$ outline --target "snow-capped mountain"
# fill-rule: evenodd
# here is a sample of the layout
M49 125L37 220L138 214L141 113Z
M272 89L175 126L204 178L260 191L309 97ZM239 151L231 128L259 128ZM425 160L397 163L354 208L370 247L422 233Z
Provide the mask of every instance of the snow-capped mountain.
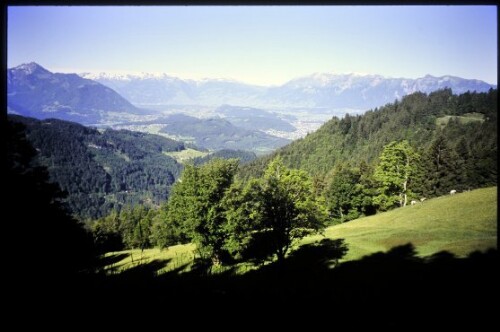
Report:
M199 80L183 79L178 78L165 74L147 74L149 73L121 75L101 73L97 74L83 73L81 77L90 78L112 88L136 105L194 105L217 106L222 104L245 105L255 103L255 99L266 89L261 87L250 85L233 80L227 79L203 79Z
M356 109L367 109L381 106L407 95L417 91L428 93L445 88L451 88L456 95L468 91L484 92L495 86L478 80L471 80L450 76L436 77L429 75L419 79L391 78L378 75L342 74L317 73L312 75L299 78L290 81L281 86L269 89L262 99L266 101L268 107L298 106L303 107L347 108Z
M176 78L163 73L144 73L146 72L136 74L124 73L111 73L103 72L97 73L89 72L85 72L78 75L86 79L97 80L120 80L125 81L145 79L161 79Z
M10 112L41 118L54 117L85 123L93 123L100 122L111 113L136 114L141 113L133 104L147 108L147 105L201 105L215 108L225 104L236 106L269 109L321 108L325 110L348 109L362 111L381 106L414 92L419 91L426 93L445 88L451 88L455 94L471 91L484 92L495 86L478 80L473 80L450 76L436 77L429 75L418 79L392 78L379 75L319 73L297 78L277 87L263 87L225 79L209 79L197 80L183 79L164 74L152 74L144 73L135 75L127 74L68 74L52 73L35 63L28 63L8 70L8 107Z
M85 123L96 123L111 112L128 113L141 113L138 109L110 88L92 80L86 79L74 74L67 74L53 73L35 63L29 63L7 70L7 99L9 112L41 119L48 118L56 118Z
M280 86L274 87L266 87L251 85L232 80L222 79L212 79L196 80L182 79L163 74L119 75L113 75L102 73L97 75L84 75L112 88L136 105L194 105L217 106L225 104L266 108L327 108L334 109L343 108L365 110L383 105L417 91L428 93L439 89L450 88L457 94L469 91L483 92L495 86L478 80L472 80L451 76L436 77L429 75L416 79L386 77L379 75L318 73L294 79Z

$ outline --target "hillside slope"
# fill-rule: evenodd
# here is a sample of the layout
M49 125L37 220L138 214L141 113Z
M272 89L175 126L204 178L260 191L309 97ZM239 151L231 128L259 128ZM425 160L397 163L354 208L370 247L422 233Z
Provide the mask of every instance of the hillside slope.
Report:
M136 204L157 205L166 199L170 188L180 173L182 166L171 157L166 155L167 152L185 150L184 144L161 136L128 131L108 129L101 131L74 123L55 119L37 120L9 114L9 122L13 124L20 123L25 126L24 132L31 145L39 152L35 165L47 167L51 181L57 183L61 189L67 192L66 200L72 213L80 219L100 217L107 214L112 210L119 210L123 205Z
M258 154L268 153L289 143L289 140L282 138L270 135L258 130L250 130L235 126L229 121L225 119L217 118L200 119L182 114L172 114L166 119L167 125L160 130L160 133L165 133L169 135L173 135L175 138L179 137L186 141L192 140L197 146L208 149L215 150L229 149L236 150L245 150L254 152Z
M329 227L325 232L326 237L334 239L345 239L349 250L344 260L353 260L380 251L387 251L393 247L411 242L416 248L419 255L427 256L443 250L448 251L459 256L464 256L476 250L484 250L497 247L497 187L490 187L457 194L438 197L413 206L408 206L372 216L359 219L346 223ZM320 237L307 238L308 243Z
M325 230L324 236L331 239L343 239L347 245L348 251L341 261L353 261L380 251L385 252L394 247L412 242L420 256L428 256L445 250L463 258L475 250L484 251L490 248L497 248L497 187L491 187L458 194L439 197L414 206L409 206L342 224L329 227ZM142 251L139 249L107 254L113 257L123 254L123 259L118 260L106 268L116 272L121 271L154 261L165 261L156 268L163 272L175 269L180 266L189 267L193 260L195 247L193 244L171 246L166 251L155 248ZM319 235L305 238L300 245L311 243L325 238ZM246 271L249 266L245 266L242 270Z
M456 166L455 169L463 168L460 173L465 174L461 180L463 188L474 188L494 185L496 181L497 165L497 90L491 90L486 93L467 93L460 95L453 95L452 91L448 89L429 94L417 93L404 97L401 102L392 103L357 116L347 116L341 119L334 117L315 132L284 147L267 156L255 160L241 169L240 176L245 179L261 176L268 163L276 156L281 156L286 166L305 170L313 176L324 177L336 166L349 163L353 167L363 162L375 164L384 146L393 141L408 140L411 146L423 155L438 138L442 138L446 145L444 149L449 152L449 162L453 163L456 159L452 154L458 155L463 166ZM481 119L476 121L462 121L466 119Z

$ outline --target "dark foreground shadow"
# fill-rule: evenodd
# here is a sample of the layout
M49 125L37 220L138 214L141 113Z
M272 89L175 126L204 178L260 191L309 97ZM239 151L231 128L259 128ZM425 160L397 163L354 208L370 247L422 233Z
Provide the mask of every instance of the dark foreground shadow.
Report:
M95 267L99 270L104 269L106 266L110 269L114 269L114 265L124 259L131 255L130 254L124 253L116 253L118 254L114 254L104 257L100 257L97 262Z
M159 308L193 314L200 313L236 317L240 319L280 319L282 312L298 321L325 322L336 325L363 326L385 326L403 329L428 326L455 327L473 326L479 328L496 322L496 307L490 303L498 300L498 254L495 248L484 253L476 252L465 258L458 258L446 251L424 258L418 257L412 243L396 247L385 253L379 252L355 261L337 263L347 252L348 248L342 239L325 241L303 246L291 254L284 262L268 264L258 269L238 276L230 266L222 273L210 274L202 263L190 272L184 272L185 265L165 274L157 275L157 271L165 266L166 261L155 261L137 267L119 275L93 277L81 283L80 299L91 302L95 306L108 311L125 303L146 304L148 309Z

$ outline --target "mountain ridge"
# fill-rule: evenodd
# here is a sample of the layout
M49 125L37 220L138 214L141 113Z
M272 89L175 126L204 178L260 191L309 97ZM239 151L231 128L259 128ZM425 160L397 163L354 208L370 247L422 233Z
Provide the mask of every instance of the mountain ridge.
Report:
M471 78L465 78L450 74L438 76L429 73L423 76L414 78L400 76L396 77L382 74L365 73L355 72L337 72L333 71L321 72L316 72L306 75L298 76L290 79L280 84L256 84L247 82L238 79L221 77L187 78L184 78L164 72L127 72L117 73L101 71L102 72L74 72L83 78L94 80L107 79L125 80L136 79L160 79L167 78L193 82L202 83L209 81L224 82L231 82L264 88L269 88L281 86L288 84L291 82L312 77L320 78L325 76L342 77L361 77L365 78L370 77L382 79L405 80L421 80L425 78L432 78L436 79L451 78L472 81L483 82L496 88L497 85L479 79Z
M445 88L451 88L456 95L468 91L485 92L497 85L474 79L466 79L453 75L435 76L428 74L419 78L397 78L376 74L318 72L312 74L294 78L280 85L274 86L265 86L249 84L240 81L228 79L206 79L202 80L182 79L166 74L152 74L117 76L104 73L89 76L97 81L114 89L137 105L154 104L208 105L217 106L224 104L268 108L310 107L347 108L362 110L381 106L407 95L418 91L428 93ZM164 92L155 95L155 90ZM140 94L136 91L145 91Z
M111 111L138 113L137 105L201 105L218 107L224 104L271 109L309 108L348 109L362 111L381 106L415 92L429 93L449 87L455 95L467 92L485 92L497 86L477 79L464 79L456 76L448 75L437 77L429 74L418 79L404 78L394 78L377 74L364 74L356 73L342 74L330 72L313 74L295 78L281 85L268 87L249 84L231 79L209 78L200 80L182 79L165 73L157 74L148 73L136 74L113 74L102 72L98 74L84 73L79 75L71 74L52 73L38 64L33 62L8 69L8 103L10 111L39 118L49 117L46 113L58 112L62 115L72 114L64 119L73 120L79 117L81 123L91 123L104 117ZM24 94L32 92L33 88L44 94L35 102L27 102ZM53 85L60 81L62 90L72 94L69 101L55 91ZM96 95L107 100L101 105L85 105L81 100L97 100ZM68 87L79 88L84 86L93 91L69 92ZM33 77L41 81L44 86L39 85ZM57 98L62 98L66 103L61 104ZM26 110L32 113L26 114Z
M55 117L65 120L75 121L86 124L96 123L109 116L109 112L139 114L143 112L111 88L98 82L83 78L75 74L69 74L53 73L36 63L30 62L7 70L7 103L9 112L42 119Z

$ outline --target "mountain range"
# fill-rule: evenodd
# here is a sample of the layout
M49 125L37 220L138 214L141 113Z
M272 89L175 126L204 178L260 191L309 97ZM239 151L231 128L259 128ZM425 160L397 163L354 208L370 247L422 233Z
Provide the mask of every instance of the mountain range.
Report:
M481 81L450 76L436 77L429 75L419 79L391 78L374 75L319 73L294 79L280 86L266 87L252 85L232 80L216 79L193 80L176 78L165 74L159 75L147 74L139 75L83 74L70 74L52 73L36 63L28 63L7 70L7 95L9 112L40 118L54 117L86 124L107 122L114 116L128 114L144 114L146 110L137 108L158 105L198 105L218 107L224 104L243 107L257 107L267 109L295 109L299 108L348 109L363 111L383 105L417 91L428 93L445 88L451 88L454 94L459 94L468 91L485 92L497 86Z
M238 105L252 105L256 103L256 99L265 92L267 88L248 84L232 80L220 79L212 79L196 80L182 79L164 74L158 75L146 73L142 75L116 75L105 73L96 74L82 73L82 77L94 80L113 89L136 105L201 105L218 106L223 104Z
M55 118L74 121L86 124L96 123L110 117L113 113L132 114L142 113L140 110L112 89L92 80L86 79L74 74L52 73L36 63L29 63L7 70L7 96L9 112L42 119L49 118Z
M228 149L250 150L260 155L271 151L288 143L290 139L302 137L318 128L324 122L334 116L343 117L346 113L360 114L369 109L380 107L417 91L428 93L450 87L455 95L468 91L485 92L497 86L477 80L469 80L451 76L435 77L428 75L420 79L389 78L377 75L319 73L294 79L280 86L266 87L251 85L232 80L220 79L186 80L163 74L123 75L97 74L71 74L53 73L35 63L28 63L7 70L7 90L8 112L40 119L54 118L76 122L87 125L101 125L157 133L177 139L186 139L201 147L213 150Z
M216 79L207 79L199 81L179 78L166 75L145 74L141 75L113 75L104 73L96 74L85 73L81 76L94 80L112 88L136 105L200 105L219 106L223 104L277 109L290 108L322 108L337 109L341 108L363 110L378 107L417 91L428 93L445 88L451 88L456 95L468 91L485 92L497 86L478 80L468 79L452 76L435 77L430 75L418 79L384 77L380 75L318 73L294 79L280 86L266 87L252 85L232 80Z

